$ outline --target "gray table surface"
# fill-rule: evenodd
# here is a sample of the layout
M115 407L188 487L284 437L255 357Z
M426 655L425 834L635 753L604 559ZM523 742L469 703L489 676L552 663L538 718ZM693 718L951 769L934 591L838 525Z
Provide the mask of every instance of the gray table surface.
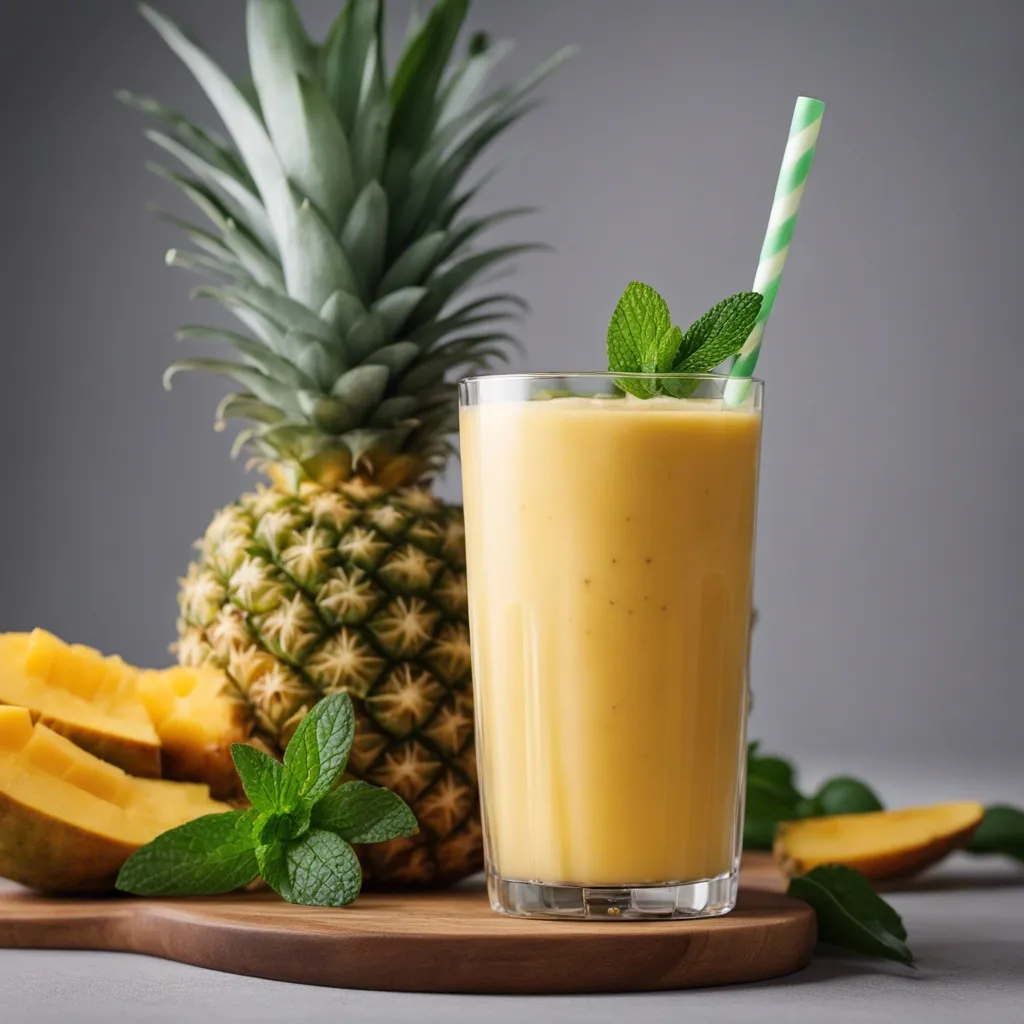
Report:
M958 856L918 881L914 890L888 896L904 918L919 965L918 970L824 952L804 971L777 981L715 989L617 996L511 997L424 995L315 988L234 976L136 955L82 952L0 951L0 1020L5 1024L96 1021L211 1022L303 1021L353 1024L416 1021L420 1024L518 1024L523 1021L596 1022L741 1021L829 1024L866 1021L1024 1021L1024 870L1007 864Z

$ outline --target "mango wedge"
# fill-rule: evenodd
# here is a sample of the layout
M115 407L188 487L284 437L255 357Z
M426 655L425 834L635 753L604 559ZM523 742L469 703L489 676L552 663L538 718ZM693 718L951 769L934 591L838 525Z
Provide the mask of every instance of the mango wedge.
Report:
M40 890L59 892L91 892L112 890L119 869L131 853L163 832L203 815L231 809L211 799L207 786L136 778L80 749L68 739L34 721L26 708L0 706L0 876Z
M159 777L161 770L160 740L135 690L136 670L117 657L105 657L93 649L78 645L69 645L44 630L38 628L31 633L11 633L0 635L0 703L29 709L34 719L67 737L83 749L137 777Z
M137 692L156 730L163 748L163 772L165 777L179 780L208 782L215 797L222 798L239 797L241 790L230 752L231 744L246 742L250 733L248 708L223 672L215 667L207 665L200 667L180 667L140 672L136 682Z
M974 802L957 802L900 810L830 816L782 823L777 830L773 851L776 862L786 876L801 875L823 864L842 864L856 869L872 880L881 880L914 874L937 862L953 850L963 846L980 823L984 813L982 805Z

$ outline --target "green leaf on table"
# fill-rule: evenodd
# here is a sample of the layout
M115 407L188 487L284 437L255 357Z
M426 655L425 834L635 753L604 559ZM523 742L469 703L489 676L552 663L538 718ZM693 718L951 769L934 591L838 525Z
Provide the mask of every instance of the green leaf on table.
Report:
M352 847L338 835L327 830L313 829L302 839L291 842L274 844L257 849L260 873L267 884L289 902L304 905L337 907L349 904L358 896L362 881L361 868Z
M135 852L121 868L115 885L119 890L139 895L189 895L226 893L246 885L256 877L259 871L252 832L256 811L235 811L201 817L164 833Z
M986 808L982 821L973 834L966 847L967 852L980 855L995 854L1008 856L1024 863L1024 811L1008 805L993 805Z
M344 770L355 734L355 718L350 697L343 693L329 696L320 701L299 724L284 754L284 766L288 773L286 793L290 798L298 796L311 804L332 790Z
M760 754L758 741L748 744L747 763L747 780L743 843L744 849L771 849L776 828L779 822L830 815L865 813L885 809L876 793L863 781L847 776L838 776L825 781L811 797L804 796L795 784L796 772L792 763L781 757Z
M771 850L778 820L772 814L762 813L755 809L751 809L748 804L744 819L742 844L744 850L752 850L767 851Z
M282 764L264 752L247 744L233 744L231 748L232 759L246 795L252 805L257 811L266 812L275 811L282 808L286 794L286 772Z
M811 799L810 806L803 816L809 817L866 813L884 810L884 806L875 792L864 782L855 778L844 776L838 776L825 781Z
M791 805L782 804L752 787L748 787L745 808L743 838L743 848L747 850L771 850L777 826L780 822L793 820L799 816Z
M320 800L313 809L312 823L315 827L331 831L350 843L376 843L415 834L418 830L417 819L405 802L394 792L359 781L352 781L343 785Z
M789 797L799 797L799 792L795 786L796 769L790 761L775 755L760 755L756 753L757 744L752 743L748 745L747 766L748 776L752 778L759 784L773 788Z
M913 965L913 955L906 944L907 932L897 912L879 896L861 873L845 866L829 865L816 868L805 875L791 879L787 894L810 904L816 913L819 941L871 956L889 959L908 965Z
M794 783L795 771L791 763L779 757L758 755L758 743L748 745L746 794L743 843L744 849L771 849L776 827L779 822L802 817L801 810L806 801Z

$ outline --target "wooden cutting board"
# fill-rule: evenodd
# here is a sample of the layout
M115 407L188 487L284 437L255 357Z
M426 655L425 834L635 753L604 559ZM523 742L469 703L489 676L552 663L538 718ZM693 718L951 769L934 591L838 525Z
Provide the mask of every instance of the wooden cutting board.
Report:
M293 907L269 893L225 897L153 900L148 899L45 897L14 888L0 889L0 948L109 950L147 954L202 967L261 978L338 987L426 992L497 993L582 993L672 989L756 981L792 973L808 964L815 941L814 913L807 905L770 890L780 887L773 870L758 866L745 873L737 910L723 918L667 923L526 921L503 917L491 912L482 886L426 894L364 893L352 907L338 910Z

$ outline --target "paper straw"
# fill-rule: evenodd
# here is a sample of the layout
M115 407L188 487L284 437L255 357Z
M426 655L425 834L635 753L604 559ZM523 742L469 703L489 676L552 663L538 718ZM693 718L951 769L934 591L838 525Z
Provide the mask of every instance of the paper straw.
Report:
M763 301L755 325L730 370L731 376L748 377L752 375L757 362L765 326L774 304L797 221L802 196L813 163L825 104L817 99L802 96L797 99L780 171L772 208L752 290L763 294ZM729 384L726 396L733 401L742 400L747 388Z

